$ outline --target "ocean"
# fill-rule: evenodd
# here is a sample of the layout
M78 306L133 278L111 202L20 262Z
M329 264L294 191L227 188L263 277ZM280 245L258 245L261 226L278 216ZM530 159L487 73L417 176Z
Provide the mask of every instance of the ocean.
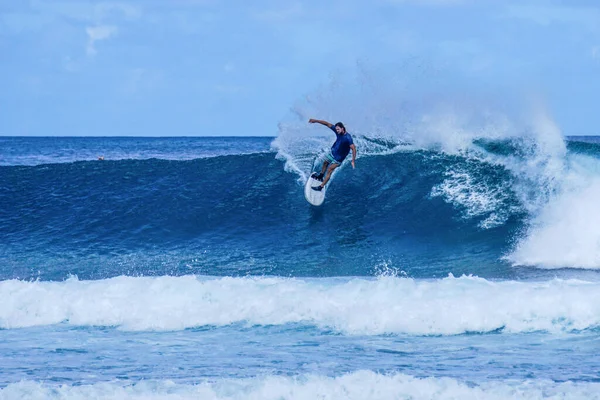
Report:
M0 137L0 399L600 399L600 212L600 137L576 137L521 135L506 137L473 137L459 145L354 134L359 153L355 170L347 162L334 174L323 206L311 207L303 197L303 182L334 140L300 126L276 137Z

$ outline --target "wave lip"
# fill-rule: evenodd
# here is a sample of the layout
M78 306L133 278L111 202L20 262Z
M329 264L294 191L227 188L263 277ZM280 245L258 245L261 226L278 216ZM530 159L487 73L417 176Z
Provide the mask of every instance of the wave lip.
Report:
M319 398L353 400L412 398L426 400L460 399L464 400L475 399L503 400L508 399L600 399L600 384L592 382L565 382L559 383L543 380L533 380L518 382L487 382L477 385L467 384L451 378L419 378L399 373L386 375L364 370L335 377L309 375L296 377L270 376L245 379L221 379L211 382L203 382L195 385L177 384L171 381L146 381L130 384L116 382L77 386L64 385L57 387L30 381L11 384L0 390L0 398L23 399L85 399L89 398L102 399L126 398L133 399L171 399L175 400L196 399L259 399L263 400L278 399L310 399Z
M0 296L6 300L0 310L0 328L9 329L64 323L79 326L113 326L123 330L142 331L180 330L200 326L223 326L235 323L245 323L249 325L277 325L300 323L352 335L404 334L415 335L450 335L493 332L514 333L540 331L555 333L594 329L600 325L600 283L558 280L543 282L490 281L476 277L447 278L433 281L391 277L372 279L350 279L214 278L186 276L149 278L120 277L97 281L80 281L74 278L63 282L29 282L13 280L0 282Z

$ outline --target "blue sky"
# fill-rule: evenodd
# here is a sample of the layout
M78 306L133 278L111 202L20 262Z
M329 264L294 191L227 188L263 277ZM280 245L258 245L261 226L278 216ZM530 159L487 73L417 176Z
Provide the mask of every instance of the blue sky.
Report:
M277 135L277 124L290 113L290 108L308 94L316 93L338 75L367 64L371 73L389 77L390 71L403 76L406 64L422 66L420 81L449 82L455 88L477 87L502 96L533 92L544 101L557 124L566 135L599 134L600 118L600 6L597 1L380 0L366 1L285 1L152 0L140 1L0 0L0 135L128 135L132 136ZM419 92L419 84L410 89Z

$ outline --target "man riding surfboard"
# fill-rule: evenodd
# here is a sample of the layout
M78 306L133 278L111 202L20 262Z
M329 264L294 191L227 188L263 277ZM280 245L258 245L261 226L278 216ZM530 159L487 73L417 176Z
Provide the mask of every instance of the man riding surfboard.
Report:
M340 166L351 150L352 150L352 159L351 163L353 168L355 168L356 151L356 147L350 134L346 132L345 125L341 122L339 122L334 125L324 120L309 119L308 123L319 123L333 130L336 135L336 140L332 146L323 163L321 173L317 174L315 173L311 176L317 180L322 181L321 185L312 186L312 190L320 191L325 187L335 169Z

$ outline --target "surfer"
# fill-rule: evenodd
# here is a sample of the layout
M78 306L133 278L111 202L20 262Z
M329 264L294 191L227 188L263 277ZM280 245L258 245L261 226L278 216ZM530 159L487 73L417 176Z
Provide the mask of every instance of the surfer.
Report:
M340 166L349 153L350 149L352 150L352 159L351 163L353 168L355 168L356 151L356 147L353 142L351 135L347 132L343 123L339 122L334 125L324 120L309 119L309 123L319 123L333 130L336 135L336 140L332 146L323 163L321 173L315 173L311 176L317 180L322 181L321 185L312 186L312 190L320 191L325 187L335 169Z

